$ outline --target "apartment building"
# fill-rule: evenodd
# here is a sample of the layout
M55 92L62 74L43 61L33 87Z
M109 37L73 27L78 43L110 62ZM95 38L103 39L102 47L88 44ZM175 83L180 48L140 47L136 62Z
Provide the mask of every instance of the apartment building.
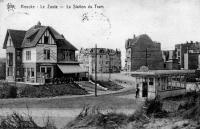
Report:
M144 34L137 36L134 35L132 39L127 39L125 43L126 54L125 65L125 71L129 71L127 72L139 70L141 66L146 66L151 70L156 70L163 69L164 64L162 56L161 45L160 43L153 41L152 40L148 35Z
M121 51L117 49L116 50L104 48L97 48L97 72L100 73L107 73L111 72L112 73L120 72L121 70ZM90 73L94 73L95 71L95 48L85 48L87 49L81 48L78 54L78 60L80 63L80 65Z

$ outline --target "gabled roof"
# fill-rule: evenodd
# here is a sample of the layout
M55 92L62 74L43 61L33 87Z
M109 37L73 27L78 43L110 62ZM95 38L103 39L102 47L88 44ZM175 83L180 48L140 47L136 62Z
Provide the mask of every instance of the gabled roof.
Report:
M77 50L77 48L75 47L69 42L60 34L54 29L52 27L48 26L34 25L36 26L31 27L27 32L23 41L22 46L23 47L32 47L36 46L36 45L42 36L45 32L46 30L50 30L49 31L52 35L54 39L55 40L58 47L65 48L71 50Z
M28 47L32 47L36 46L37 43L48 27L46 26L42 26L36 25L32 27L27 31L24 39L22 45L23 48L26 47L24 48ZM34 37L30 37L32 36L34 35Z
M45 32L47 30L49 31L56 43L59 48L67 49L72 50L77 50L77 48L73 46L70 42L65 39L63 35L59 34L56 30L49 26L42 26L41 23L37 23L39 24L35 25L28 30L27 31L17 30L12 30L8 29L4 43L3 49L4 48L5 50L6 46L6 42L8 38L8 35L11 35L12 40L15 48L20 48L35 47L42 36Z
M57 47L60 48L71 50L79 50L68 41L64 38L65 39L58 39L57 42Z
M13 44L13 46L16 48L20 48L23 40L25 36L26 32L27 31L21 30L16 30L8 29L7 32L6 37L4 41L3 49L7 49L6 48L8 37L10 34Z

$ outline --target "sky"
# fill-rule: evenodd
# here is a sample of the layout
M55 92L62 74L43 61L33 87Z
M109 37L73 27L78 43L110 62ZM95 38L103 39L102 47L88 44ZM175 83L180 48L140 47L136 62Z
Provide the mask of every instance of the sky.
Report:
M161 43L161 48L164 50L173 50L175 44L184 43L187 41L200 41L200 0L0 0L0 57L5 57L5 52L2 48L7 28L8 29L15 29L26 30L36 24L39 20L42 25L51 26L59 32L64 35L66 39L79 49L82 47L87 48L95 47L95 43L99 47L116 49L120 49L122 53L122 65L124 65L125 53L125 41L129 38L133 38L133 35L148 34L153 41L157 41ZM90 5L94 8L73 8L73 5L78 5L86 6ZM57 5L58 9L47 8L48 5ZM12 10L7 8L8 3L16 7ZM95 8L95 4L99 6L101 8ZM22 6L29 6L29 8L22 8ZM40 6L45 6L45 8L40 8ZM66 8L66 6L71 6L71 8ZM30 8L31 6L35 6L35 8Z

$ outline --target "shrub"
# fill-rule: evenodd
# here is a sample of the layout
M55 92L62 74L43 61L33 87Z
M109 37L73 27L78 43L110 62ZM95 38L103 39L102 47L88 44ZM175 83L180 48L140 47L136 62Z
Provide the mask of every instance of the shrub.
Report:
M8 89L8 98L16 98L17 96L17 87L15 86L10 86Z
M0 88L0 98L16 98L17 96L17 88L18 87L14 86L7 85Z
M184 117L182 118L192 119L197 121L200 122L200 97L199 97L194 101L193 99L192 102L188 101L190 102L185 102L189 104L191 103L191 104L189 108L186 108L186 111L184 111L182 116Z
M157 99L153 99L155 100L146 100L145 102L145 106L144 104L145 110L144 108L145 111L148 116L153 115L155 117L165 117L167 114L167 112L162 110L162 105L163 105L161 101Z
M127 124L128 120L128 116L122 113L109 112L109 113L104 114L99 111L98 107L94 106L93 107L87 106L85 106L79 115L72 121L67 124L64 129L76 128L83 127L87 127L85 128L91 127L95 127L103 129L115 129Z
M1 120L0 129L56 129L56 127L51 123L47 121L46 125L43 127L38 126L35 122L31 116L27 116L26 118L21 115L18 114L18 113L14 113Z

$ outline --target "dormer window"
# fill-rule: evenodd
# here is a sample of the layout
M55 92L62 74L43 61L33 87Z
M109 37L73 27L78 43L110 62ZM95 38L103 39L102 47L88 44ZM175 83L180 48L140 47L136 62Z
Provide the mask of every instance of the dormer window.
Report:
M44 44L48 44L49 36L44 36Z

